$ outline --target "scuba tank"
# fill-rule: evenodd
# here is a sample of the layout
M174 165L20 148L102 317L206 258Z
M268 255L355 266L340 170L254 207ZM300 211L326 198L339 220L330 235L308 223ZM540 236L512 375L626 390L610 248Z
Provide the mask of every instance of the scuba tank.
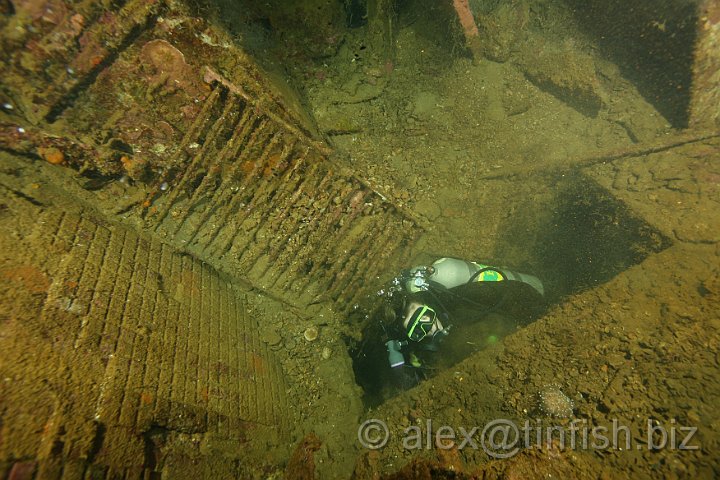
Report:
M518 281L527 284L537 291L540 295L544 297L544 288L542 283L536 276L517 272L511 270L453 258L440 258L429 266L418 266L411 269L404 275L405 281L403 287L410 293L427 291L432 284L440 285L448 289L474 282Z
M416 266L408 270L403 270L400 276L393 279L391 292L403 291L409 295L404 296L404 316L398 327L398 331L390 332L390 338L384 341L389 369L401 384L413 386L418 380L416 370L422 367L416 355L424 351L436 352L441 342L448 336L452 327L449 323L451 313L441 300L442 295L452 296L453 299L462 299L465 306L469 305L484 312L488 312L505 303L515 288L525 289L521 284L525 284L544 297L544 288L542 282L535 276L510 270L504 267L496 267L454 258L445 257L437 260L428 266ZM470 290L475 289L478 283L495 283L498 282L514 282L513 285L498 285L479 288L492 298L497 297L498 289L505 291L493 307L489 308L484 304L470 298L464 287ZM439 316L435 310L438 306L442 310ZM414 382L406 381L412 377ZM393 315L393 322L398 319Z

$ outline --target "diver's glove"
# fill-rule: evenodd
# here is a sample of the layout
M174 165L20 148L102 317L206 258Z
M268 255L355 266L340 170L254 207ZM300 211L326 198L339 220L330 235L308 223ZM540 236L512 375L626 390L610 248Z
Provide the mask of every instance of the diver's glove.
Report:
M434 335L434 337L438 337L440 341L444 340L449 334L451 329L453 328L453 324L451 324L446 326L446 327L439 331Z
M453 326L449 325L444 328L436 332L433 336L431 340L427 344L423 346L424 349L430 351L437 351L439 348L441 342L445 340L445 339L449 334Z

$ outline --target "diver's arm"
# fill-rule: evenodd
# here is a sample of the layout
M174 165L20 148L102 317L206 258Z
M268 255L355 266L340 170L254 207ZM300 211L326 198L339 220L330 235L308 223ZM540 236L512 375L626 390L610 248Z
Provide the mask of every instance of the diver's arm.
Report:
M417 371L413 366L402 365L391 369L395 385L399 388L406 390L415 386L420 382Z

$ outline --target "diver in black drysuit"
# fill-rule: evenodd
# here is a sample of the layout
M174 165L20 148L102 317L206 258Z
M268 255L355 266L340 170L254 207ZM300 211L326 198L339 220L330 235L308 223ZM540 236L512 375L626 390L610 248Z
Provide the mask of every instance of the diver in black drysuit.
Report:
M444 326L434 310L426 303L421 303L416 299L410 299L406 308L406 315L401 324L396 323L392 329L391 339L386 342L388 358L395 384L403 389L408 389L416 385L421 380L420 375L421 363L419 359L424 352L437 352L442 342L450 332L451 325ZM448 316L444 314L445 320Z
M462 291L463 287L481 282L487 285L496 282L510 282L532 287L541 296L545 295L541 280L531 275L519 273L503 268L494 267L452 258L441 258L429 266L420 266L403 272L394 282L406 295L403 308L403 317L386 330L389 338L385 343L389 363L396 385L404 389L413 387L421 380L419 372L422 367L418 357L425 352L436 352L453 327L448 324L449 314L440 301L439 294L443 292L459 298L458 291ZM494 308L504 302L502 298Z

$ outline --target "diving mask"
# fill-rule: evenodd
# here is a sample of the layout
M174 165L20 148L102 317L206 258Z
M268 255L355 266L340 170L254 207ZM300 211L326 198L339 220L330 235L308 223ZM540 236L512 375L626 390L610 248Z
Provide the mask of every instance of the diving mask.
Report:
M437 315L435 311L426 305L419 305L410 316L406 324L407 334L408 338L413 341L418 342L422 341L426 336L432 333L433 329L440 328L437 324Z

